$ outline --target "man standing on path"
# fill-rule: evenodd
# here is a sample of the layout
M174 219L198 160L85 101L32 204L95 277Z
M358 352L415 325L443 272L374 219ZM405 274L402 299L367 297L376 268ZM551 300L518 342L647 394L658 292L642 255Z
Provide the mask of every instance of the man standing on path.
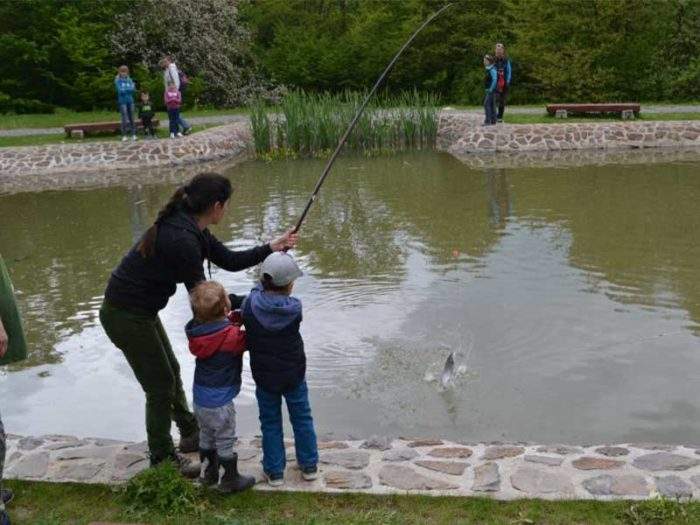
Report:
M497 122L502 122L507 96L511 81L512 70L511 63L506 54L504 45L498 42L495 46L495 67L497 75L497 85L494 95L497 108Z
M167 92L169 82L174 83L178 91L180 92L184 100L184 92L185 86L182 81L181 73L170 55L165 55L159 63L163 70L164 88ZM178 116L178 126L182 128L182 133L187 136L191 131L191 127L182 116Z

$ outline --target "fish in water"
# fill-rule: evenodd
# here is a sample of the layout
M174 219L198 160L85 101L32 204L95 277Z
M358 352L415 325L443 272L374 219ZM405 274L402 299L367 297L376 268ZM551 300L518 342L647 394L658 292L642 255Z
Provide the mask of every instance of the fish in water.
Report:
M447 387L451 383L454 376L455 369L454 356L454 352L451 352L447 358L441 375L441 383L443 387Z

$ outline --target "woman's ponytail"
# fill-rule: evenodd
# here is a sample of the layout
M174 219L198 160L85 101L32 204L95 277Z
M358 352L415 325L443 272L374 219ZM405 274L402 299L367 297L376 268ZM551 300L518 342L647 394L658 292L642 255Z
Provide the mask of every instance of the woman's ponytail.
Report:
M178 188L164 207L160 210L154 223L143 235L137 246L138 251L145 259L154 256L158 228L162 221L178 211L182 211L194 215L202 214L217 202L224 203L229 200L232 192L230 181L221 175L214 173L203 173L197 175L187 184Z

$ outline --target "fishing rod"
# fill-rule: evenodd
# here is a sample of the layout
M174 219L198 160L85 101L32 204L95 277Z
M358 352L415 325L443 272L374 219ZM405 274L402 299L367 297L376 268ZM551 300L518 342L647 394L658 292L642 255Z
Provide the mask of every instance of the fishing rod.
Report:
M339 141L337 146L326 165L307 203L292 232L297 233L303 222L318 194L336 159L367 105L379 86L388 74L400 56L422 30L431 22L452 5L448 3L428 18L423 23L411 36L398 51L386 68L377 80L355 115L347 129Z

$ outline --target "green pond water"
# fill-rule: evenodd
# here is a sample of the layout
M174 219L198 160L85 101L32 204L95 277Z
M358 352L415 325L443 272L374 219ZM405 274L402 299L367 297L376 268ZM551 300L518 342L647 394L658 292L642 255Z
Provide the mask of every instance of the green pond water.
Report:
M700 243L700 166L696 163L594 166L563 169L472 170L447 154L413 153L377 158L341 158L304 225L302 241L294 252L306 273L294 290L306 307L303 326L313 409L319 434L341 436L440 436L465 440L533 440L545 442L697 442L700 435ZM0 407L8 432L23 434L58 433L143 440L143 395L121 353L111 345L97 322L97 312L109 273L173 191L173 184L16 194L0 197L0 248L15 282L31 348L31 359L23 368L5 369L0 380ZM213 230L231 249L252 246L293 224L324 164L321 160L239 164L225 171L236 189L226 220ZM186 390L190 390L194 365L182 329L190 314L182 286L161 315L181 362ZM248 365L238 405L240 434L254 434L259 427ZM214 277L235 293L245 293L255 281L255 270L233 274L214 269ZM458 374L446 389L438 381L446 356L455 351Z

